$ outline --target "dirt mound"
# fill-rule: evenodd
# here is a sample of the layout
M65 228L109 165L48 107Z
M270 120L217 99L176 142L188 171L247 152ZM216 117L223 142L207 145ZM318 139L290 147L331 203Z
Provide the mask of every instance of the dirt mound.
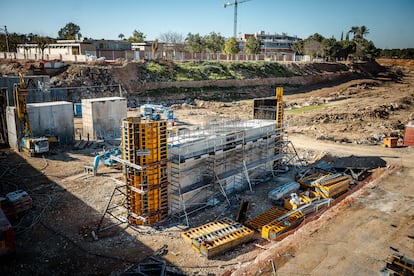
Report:
M343 71L349 71L350 69L346 64L342 63L307 63L303 64L297 63L290 63L286 65L288 69L298 75L313 75L329 73L333 73Z
M369 62L357 62L352 64L352 70L357 73L368 77L378 77L379 74L387 71L385 67L381 66L380 64L375 61L371 61Z
M393 66L410 67L414 67L414 59L392 59L380 58L376 60L380 65L385 66Z

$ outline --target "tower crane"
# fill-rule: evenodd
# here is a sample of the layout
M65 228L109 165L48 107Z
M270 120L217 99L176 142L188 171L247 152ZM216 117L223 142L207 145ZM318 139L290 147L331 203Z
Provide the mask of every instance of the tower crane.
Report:
M224 8L228 7L229 6L234 5L234 31L233 35L236 39L237 33L237 10L238 4L239 4L250 1L252 0L233 0L233 2L228 2L224 4Z

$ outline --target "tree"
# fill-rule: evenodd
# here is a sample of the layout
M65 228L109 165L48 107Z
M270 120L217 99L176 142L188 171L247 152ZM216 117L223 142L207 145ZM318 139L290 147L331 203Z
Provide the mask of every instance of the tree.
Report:
M118 35L118 37L121 41L122 40L125 38L125 35L121 33Z
M337 58L340 48L339 44L336 40L336 39L332 37L333 38L328 39L328 38L323 39L321 43L322 52L322 56L326 58L331 61Z
M307 38L318 42L323 42L321 41L325 38L323 36L318 33L316 33L311 36Z
M239 44L238 43L235 37L233 37L229 39L225 42L224 48L224 52L227 54L236 54L240 52Z
M360 27L359 26L355 26L351 27L350 31L348 31L348 33L352 33L354 35L353 39L360 39L369 34L369 29L365 26L364 25Z
M141 32L138 30L134 30L132 34L133 35L128 38L129 43L130 42L133 43L137 43L144 42L144 41L146 37L143 32Z
M348 60L349 56L355 52L355 42L353 41L347 40L343 40L338 43L339 45L339 51L337 55L337 57L341 60Z
M225 38L218 33L212 32L210 34L204 37L205 45L206 50L211 53L219 53L223 51L225 42Z
M369 34L369 29L365 26L364 25L360 27L359 30L359 34L361 38L365 38L363 37Z
M292 44L291 48L299 54L302 55L304 54L304 43L305 41L301 39L302 40L299 40Z
M24 44L27 40L27 36L25 35L14 33L8 33L7 36L7 45L6 42L6 36L5 32L0 32L0 52L6 52L8 48L9 52L16 52L18 43L19 44Z
M376 48L373 42L362 38L359 38L355 40L356 47L355 52L355 57L359 59L360 60L373 60L379 55L379 51Z
M310 36L306 39L304 40L303 47L303 53L310 56L311 58L312 59L316 57L318 57L322 55L322 48L321 43L324 39L324 37L317 33L313 34L315 35Z
M204 52L205 48L205 41L203 37L202 37L197 33L198 34L193 34L189 33L186 38L185 40L186 44L186 47L185 47L189 52L194 53L200 53Z
M259 54L261 50L260 45L260 43L256 37L252 36L250 36L247 40L245 44L245 49L246 53L254 55Z
M322 47L321 43L325 38L321 35L317 33L316 33L306 38L303 42L303 46L302 46L302 42L295 45L295 46L298 50L302 50L301 54L309 55L312 59L316 57L318 57L322 55ZM299 48L303 47L303 50Z
M359 27L357 26L352 26L350 30L348 32L348 36L349 38L349 33L352 33L354 37L355 39L355 37L358 33L359 31Z
M306 40L304 44L304 53L307 55L311 56L311 60L312 59L316 57L319 57L322 51L321 42L315 41L317 40L309 39L311 40Z
M161 34L159 37L159 40L166 43L172 43L176 44L179 43L183 43L183 35L179 33L170 31L169 32Z
M58 38L61 39L73 40L78 38L79 40L82 36L80 32L80 27L77 25L71 22L68 23L64 26L66 27L61 28L58 33Z
M44 50L49 46L50 40L49 38L45 37L40 37L36 36L34 39L35 43L36 43L38 48L41 50L42 58L43 60L44 58Z

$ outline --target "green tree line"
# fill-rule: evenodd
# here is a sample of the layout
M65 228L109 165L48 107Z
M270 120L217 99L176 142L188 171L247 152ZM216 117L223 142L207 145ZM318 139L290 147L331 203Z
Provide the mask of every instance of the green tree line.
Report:
M381 57L388 58L395 58L410 59L414 59L414 48L407 48L405 49L382 49L379 56Z
M292 49L299 54L312 56L310 58L322 58L327 61L348 60L371 60L377 57L400 58L414 58L414 48L402 49L379 49L375 47L374 43L366 38L369 33L369 29L365 26L353 26L344 36L343 32L339 41L333 37L326 38L317 33L314 34L305 39L298 41L292 45ZM156 41L172 43L184 44L184 49L192 53L215 53L236 54L243 50L248 54L259 54L261 50L259 41L254 36L250 36L243 45L244 49L240 49L240 45L235 38L231 38L227 39L219 33L212 32L203 36L198 33L194 34L188 33L185 38L180 34L173 32L168 32L161 35ZM42 51L47 47L49 43L54 43L56 39L78 39L82 37L81 28L73 22L69 22L57 32L57 38L46 37L31 33L27 34L8 33L6 38L4 31L0 33L0 51L3 52L7 51L7 45L10 52L15 52L18 44L31 43L36 43ZM122 40L127 40L131 42L144 42L146 37L142 31L135 29L127 39L124 34L120 33L117 37Z
M370 33L366 26L353 26L346 34L345 39L342 32L341 38L338 42L334 37L326 38L321 35L316 33L303 40L299 40L292 45L292 49L296 51L298 54L309 55L311 59L318 58L322 58L327 61L350 60L372 60L379 56L381 50L376 48L373 42L366 39L365 37ZM352 35L352 39L350 39L350 35Z

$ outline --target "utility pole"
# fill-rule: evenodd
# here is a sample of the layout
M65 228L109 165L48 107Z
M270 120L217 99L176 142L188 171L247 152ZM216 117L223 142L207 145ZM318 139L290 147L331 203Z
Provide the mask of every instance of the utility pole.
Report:
M5 24L4 28L5 34L6 43L7 53L9 53L9 49L8 38L7 26Z
M231 3L232 2L228 2L224 4L224 8L228 7L229 6L234 5L234 22L233 35L235 39L237 36L237 8L239 3L243 3L252 0L235 0Z

